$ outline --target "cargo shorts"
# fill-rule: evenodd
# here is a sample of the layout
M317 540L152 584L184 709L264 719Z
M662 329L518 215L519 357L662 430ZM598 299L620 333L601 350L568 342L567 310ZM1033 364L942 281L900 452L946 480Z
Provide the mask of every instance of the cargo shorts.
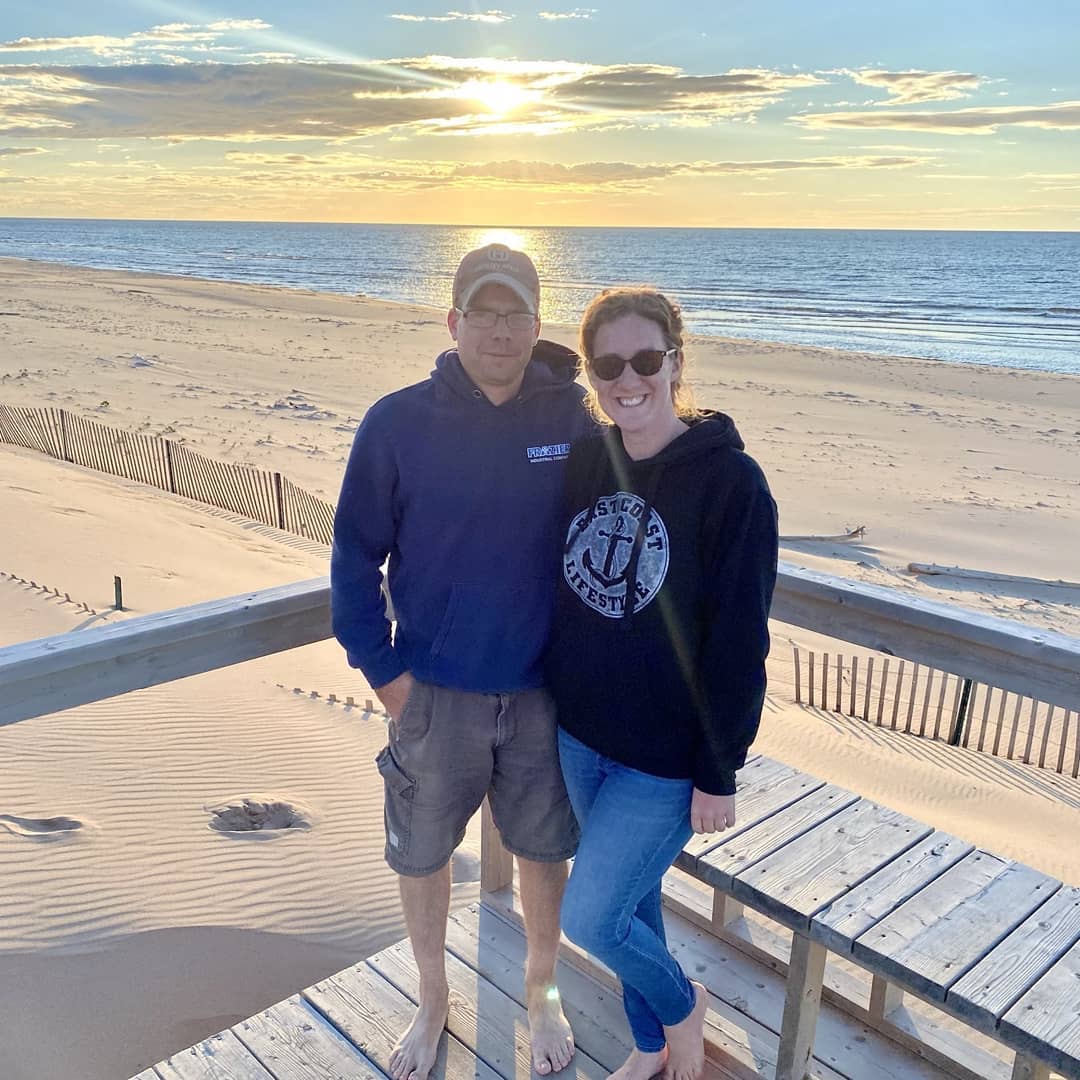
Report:
M515 855L538 862L557 862L574 856L579 832L563 781L558 756L555 710L549 694L540 688L508 693L478 693L440 687L417 681L398 719L389 721L389 742L375 760L385 786L386 861L399 875L422 876L442 869L464 837L467 824L488 794L494 821L506 848Z

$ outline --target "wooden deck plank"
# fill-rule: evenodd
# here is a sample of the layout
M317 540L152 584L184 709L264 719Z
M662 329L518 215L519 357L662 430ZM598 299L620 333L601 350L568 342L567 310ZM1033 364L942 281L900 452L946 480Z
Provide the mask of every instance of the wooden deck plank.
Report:
M446 963L451 999L447 1027L450 1032L506 1080L533 1076L528 1039L527 1014L524 1007L450 952L446 953ZM371 958L369 963L411 999L416 1001L419 987L419 976L409 942L401 942ZM590 1080L604 1080L610 1073L580 1049L569 1066L560 1072L560 1078L586 1077Z
M778 1060L778 1043L786 994L783 977L755 960L683 916L667 909L665 916L669 948L690 976L706 984L712 995L706 1023L706 1038L724 1068L750 1080L774 1076ZM917 1059L912 1053L873 1031L863 1022L829 1006L819 1018L816 1044L809 1075L820 1080L841 1080L842 1076L880 1080L944 1080L947 1074L930 1062ZM614 976L571 943L564 941L563 950L575 966L580 966L598 980L614 987ZM968 1080L1009 1080L1007 1071L1001 1074L981 1065L975 1073L949 1074L962 1075ZM519 923L519 912L507 910L508 896L498 906L497 917ZM485 898L485 904L494 904L494 898Z
M708 934L703 934L680 916L665 912L669 946L686 971L709 987L712 995L706 1019L706 1058L739 1080L757 1080L775 1075L778 1035L760 1021L757 994L764 993L774 1002L778 1028L784 992L774 976L763 976L755 962L732 951ZM564 937L560 950L571 967L618 994L617 978L603 965ZM520 902L516 891L505 890L496 896L483 899L485 908L521 931ZM844 1076L816 1060L811 1073L813 1080L845 1080ZM684 940L694 949L692 955L681 955ZM723 997L719 995L718 980L723 980ZM739 972L742 977L736 982L730 981ZM694 947L697 942L705 946L703 951Z
M814 916L811 921L811 935L833 951L845 955L850 953L855 939L971 852L975 846L943 832L936 831Z
M688 842L683 853L691 862L715 847L723 840L730 840L824 785L822 781L774 759L761 756L737 772L737 823L720 838L713 834L695 836Z
M561 954L575 957L574 961L565 958L559 959L557 978L563 997L563 1005L574 1032L577 1046L605 1067L613 1070L624 1062L633 1046L620 995L610 972L565 940ZM496 983L504 978L524 984L525 938L519 915L497 903L493 904L489 896L475 914L473 906L451 915L450 923L471 931L476 928L483 944L497 951L499 958L511 965L511 972L500 976L500 963L492 964L493 952L484 951L484 973L494 972ZM708 1059L702 1080L760 1080L761 1070L738 1059L742 1032L738 1033L737 1045L729 1046L728 1033L719 1033L714 1015L707 1018L707 1036L725 1052L723 1064ZM456 927L450 925L447 938L452 942ZM510 995L517 997L516 989Z
M858 800L859 796L834 785L826 784L810 793L789 807L785 812L772 815L753 827L732 838L721 838L717 845L697 860L696 876L711 885L731 891L734 876Z
M564 1010L573 1030L576 1045L609 1071L615 1071L625 1060L633 1046L619 994L564 960L559 960L556 976ZM485 906L475 904L451 914L447 932L447 948L475 970L482 970L485 977L520 1004L525 1004L524 979L526 956L526 940L520 929Z
M195 1046L171 1056L155 1066L156 1076L163 1080L274 1080L273 1075L266 1070L232 1031L226 1030L214 1035Z
M953 1012L987 1033L994 1034L999 1020L1080 938L1080 888L1064 887L1054 895L949 990L946 1000ZM1074 995L1080 1001L1080 984L1075 988Z
M968 855L854 941L852 956L904 987L943 1003L947 990L1057 890L1061 883L1021 864L1009 862L979 850Z
M763 971L759 963L674 912L664 912L670 950L689 975L705 983L717 999L712 1007L718 1018L727 1019L729 1030L741 1027L748 1045L752 1047L759 1071L766 1076L774 1075L778 1059L779 1041L787 990L782 977ZM911 1080L944 1077L942 1071L928 1062L915 1060L909 1052L873 1032L862 1021L825 1006L820 1014L810 1072L814 1077L835 1077L838 1073L854 1078L872 1077L876 1080Z
M838 1031L840 1050L832 1050L832 1027L840 1019L831 1007L820 1015L816 1051L824 1059L850 1067L856 1076L886 1075L882 1061L895 1050L907 1064L899 1067L899 1075L908 1076L911 1065L910 1052L961 1080L1009 1080L1012 1056L1001 1042L973 1032L966 1024L913 996L902 1002L884 1022L876 1019L867 1009L872 983L865 968L845 955L830 953L826 967L823 1000L845 1015L842 1023L858 1023L863 1033L841 1026ZM675 916L698 927L698 938L715 950L734 949L702 963L708 969L722 971L712 989L729 1001L744 1001L755 1019L774 1025L770 1017L780 1018L784 995L781 985L778 1005L771 1005L759 995L769 983L758 965L765 965L784 978L788 969L793 932L747 906L744 917L718 931L710 922L702 898L710 898L713 890L683 874L681 882L670 875L665 881L665 919ZM735 974L747 960L749 984L735 980ZM669 929L669 943L675 953L678 947ZM684 959L685 970L700 970ZM861 1055L870 1059L859 1072ZM670 890L677 885L679 900ZM691 889L700 895L691 899Z
M302 996L350 1038L365 1055L383 1072L389 1074L389 1059L396 1043L416 1014L416 1005L365 962L337 973L304 991ZM431 1076L433 1080L499 1080L499 1076L452 1035L444 1033Z
M324 1080L328 1077L346 1076L353 1080L383 1080L384 1075L346 1038L333 1027L297 994L236 1025L231 1029L274 1076L291 1080Z
M902 854L930 833L932 829L896 811L862 798L734 877L732 892L737 899L750 904L786 925L801 932L807 932L812 916Z
M998 1031L1012 1046L1038 1057L1070 1080L1080 1080L1080 942L1078 942L1004 1015Z

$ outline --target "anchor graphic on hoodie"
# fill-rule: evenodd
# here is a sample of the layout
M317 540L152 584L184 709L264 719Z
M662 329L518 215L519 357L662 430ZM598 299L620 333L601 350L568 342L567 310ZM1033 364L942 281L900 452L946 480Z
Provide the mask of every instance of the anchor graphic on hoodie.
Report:
M598 530L597 536L608 540L607 548L602 571L593 566L590 548L586 548L581 556L581 565L591 577L605 588L610 589L615 585L623 583L626 579L629 560L618 573L612 573L617 558L620 544L633 544L636 537L637 529L628 534L624 532L625 526L624 515L619 514L614 526L610 532Z

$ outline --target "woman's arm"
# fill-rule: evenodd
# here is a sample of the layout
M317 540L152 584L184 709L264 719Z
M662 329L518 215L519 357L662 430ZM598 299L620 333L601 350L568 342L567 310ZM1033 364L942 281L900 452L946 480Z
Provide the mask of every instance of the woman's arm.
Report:
M735 770L743 765L758 728L766 686L765 661L769 647L768 614L776 578L778 535L776 507L764 477L755 462L743 453L732 458L736 472L727 491L721 490L714 509L705 520L704 554L706 611L699 670L702 683L701 737L694 776L695 789L707 795L732 795L735 790Z

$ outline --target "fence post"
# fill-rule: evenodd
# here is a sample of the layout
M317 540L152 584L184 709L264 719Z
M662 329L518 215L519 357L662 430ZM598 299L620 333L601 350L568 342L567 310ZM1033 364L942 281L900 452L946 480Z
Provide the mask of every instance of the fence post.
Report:
M168 483L170 493L176 494L176 488L173 455L173 445L171 440L164 440L165 448L165 455Z
M114 575L114 606L116 610L123 610L122 583L120 576Z
M273 474L274 480L274 484L278 523L278 528L285 531L284 505L282 477L279 471Z
M972 679L964 678L961 695L956 717L949 738L949 745L960 746L972 688Z
M63 460L70 463L72 459L70 455L66 410L60 408L59 415L61 438L61 448Z

